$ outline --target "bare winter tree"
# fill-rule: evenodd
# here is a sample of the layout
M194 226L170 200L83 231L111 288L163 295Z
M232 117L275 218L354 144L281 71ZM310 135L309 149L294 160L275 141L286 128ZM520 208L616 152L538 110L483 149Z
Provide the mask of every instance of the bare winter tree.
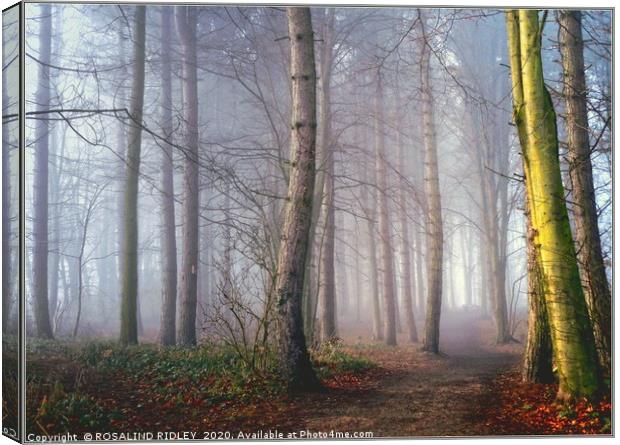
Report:
M48 256L49 244L48 239L49 165L49 143L50 133L49 122L46 118L37 121L35 133L35 174L33 195L34 199L33 246L33 286L34 312L38 337L53 338L52 326L50 321L48 295ZM50 78L52 19L52 4L41 5L41 13L39 37L39 55L41 63L39 67L36 100L39 110L46 110L50 101Z
M138 340L137 298L138 288L138 186L140 170L142 135L142 122L144 99L144 77L146 35L145 31L146 23L146 6L136 6L134 16L134 30L133 53L134 68L130 110L132 122L128 131L126 165L124 204L124 229L122 291L120 344L136 344Z
M564 10L557 13L560 29L560 47L564 76L564 94L566 105L568 157L570 177L572 186L575 240L584 292L593 324L600 362L609 374L611 367L611 296L602 254L590 150L586 84L583 54L583 41L581 21L581 11Z
M162 225L161 230L162 256L161 254L163 276L162 291L162 303L160 337L160 343L164 346L174 345L176 341L177 268L177 257L174 192L173 151L169 144L165 144L162 150ZM173 33L172 19L173 13L172 8L163 8L161 12L162 26L161 36L162 78L162 127L165 137L169 140L173 139L172 103L172 73L170 55L172 51L170 37Z
M183 262L181 272L179 323L178 344L189 346L196 344L197 281L199 252L198 251L199 229L198 150L198 108L196 38L197 18L189 6L179 6L176 10L177 29L181 38L183 49L183 69L184 77L183 94L185 105L185 132L187 149L185 153L184 176L183 241Z
M279 336L281 369L290 391L309 390L317 388L319 383L311 364L307 350L303 328L302 307L302 296L310 227L310 217L312 213L315 176L316 138L316 77L314 51L314 36L310 8L288 7L287 12L291 56L290 69L293 97L291 125L291 168L285 220L280 243L275 291L278 310L280 317L280 331Z
M425 189L428 201L428 210L426 219L427 247L427 295L425 333L423 344L423 350L435 353L439 352L439 328L441 312L442 294L443 235L441 201L439 185L435 121L431 80L430 46L425 29L425 16L420 9L420 20L423 37L421 61L420 65L422 84L422 106L424 133L425 156L424 160L425 168L424 173Z

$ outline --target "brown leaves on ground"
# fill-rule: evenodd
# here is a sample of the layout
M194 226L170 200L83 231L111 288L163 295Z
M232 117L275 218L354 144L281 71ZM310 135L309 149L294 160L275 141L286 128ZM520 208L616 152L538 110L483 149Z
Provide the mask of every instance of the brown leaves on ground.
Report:
M347 372L333 375L323 380L322 384L325 388L343 390L363 390L375 387L379 382L382 375L387 372L381 368L373 368L371 369L359 372Z
M486 419L484 423L490 434L507 435L524 435L611 434L611 404L608 397L595 404L582 400L570 406L565 406L555 403L557 385L522 383L518 370L500 375L492 381L488 396L489 401L483 414Z
M208 350L164 350L143 346L130 351L114 350L110 353L102 346L76 355L57 352L58 358L42 347L29 357L29 372L39 377L29 382L28 402L31 418L42 409L39 426L29 419L29 428L46 433L107 431L111 432L176 431L228 431L235 437L241 431L277 430L281 432L312 431L371 431L375 437L589 434L610 434L610 398L593 406L582 401L567 409L554 404L557 387L553 385L532 385L521 383L518 370L522 354L522 344L497 346L488 341L493 335L493 321L456 314L442 325L442 355L426 354L402 338L397 347L388 347L359 336L314 352L314 361L324 386L323 392L291 396L285 394L280 383L269 373L245 373L236 368L231 356ZM78 364L74 357L83 357Z

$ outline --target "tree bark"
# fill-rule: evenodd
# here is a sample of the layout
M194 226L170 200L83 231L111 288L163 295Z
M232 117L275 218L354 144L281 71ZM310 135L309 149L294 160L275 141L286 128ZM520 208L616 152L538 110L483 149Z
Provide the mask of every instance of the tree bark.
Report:
M575 242L581 275L581 280L592 321L599 359L606 374L611 375L611 296L602 253L590 154L589 133L587 110L587 92L585 76L581 22L581 12L576 10L558 11L560 31L560 49L564 74L564 95L566 106L566 125L568 152L569 173L572 186Z
M34 312L37 334L40 338L54 338L50 321L48 295L48 252L49 248L48 229L49 187L49 120L41 119L36 121L35 134L35 153L33 203L34 208L33 223L33 284L32 291L34 302ZM52 30L52 5L42 3L39 34L39 54L38 81L36 97L37 109L41 111L48 109L50 104L50 70Z
M507 26L513 87L514 117L517 126L522 149L528 207L530 212L533 236L531 241L540 253L540 260L545 286L545 303L548 315L554 356L558 371L559 383L557 399L563 402L572 401L580 397L595 398L599 396L603 387L592 328L581 283L565 200L560 168L556 121L556 117L551 98L544 84L541 51L541 30L537 10L507 11Z
M528 327L522 372L522 381L533 383L553 383L555 379L552 370L552 349L548 318L544 297L544 282L540 259L540 254L534 242L534 232L531 225L529 210L526 209L527 243L528 297Z
M288 7L287 12L290 47L290 72L292 87L291 149L291 168L284 223L279 250L275 292L279 318L279 342L281 370L289 392L317 389L320 385L312 367L306 345L303 327L302 308L302 299L311 221L316 167L316 77L314 51L314 39L310 9L306 7Z
M162 274L162 304L159 340L162 346L176 345L177 254L174 196L173 160L173 151L171 145L165 144L162 149L162 194L161 198L162 214L161 240L162 248L161 262ZM162 26L161 46L162 56L162 129L166 138L170 140L173 136L172 107L172 92L171 63L170 59L171 47L170 37L172 33L172 7L164 7L161 12Z
M385 331L385 340L387 345L396 345L396 298L394 286L394 270L388 209L387 192L387 171L385 158L386 152L383 117L383 108L382 97L383 93L381 73L377 71L377 86L375 100L375 168L378 200L377 198L378 214L379 246L381 263L383 271L383 278L382 282L383 292Z
M186 346L196 345L197 277L199 254L198 250L199 230L198 143L198 101L197 78L196 30L197 24L196 17L187 6L178 6L176 10L177 29L180 36L183 48L183 71L184 79L183 86L186 147L184 165L183 237L183 251L181 275L178 344Z
M426 221L427 246L427 295L425 329L425 334L423 344L423 351L439 353L439 332L442 297L443 235L441 201L439 182L435 124L434 119L434 108L430 80L430 49L424 33L421 64L423 129L424 127L425 164L424 177L428 206ZM422 19L422 29L424 29L424 24Z
M128 132L125 181L124 204L124 234L122 267L123 267L121 300L121 319L120 342L125 345L138 343L137 315L138 264L138 187L140 167L143 105L144 101L145 59L145 28L146 6L135 6L134 25L133 57L134 65L130 110L132 121Z

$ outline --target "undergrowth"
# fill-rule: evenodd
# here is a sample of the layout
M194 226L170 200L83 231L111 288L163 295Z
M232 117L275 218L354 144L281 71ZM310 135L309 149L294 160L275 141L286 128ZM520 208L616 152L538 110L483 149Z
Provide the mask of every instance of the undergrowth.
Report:
M84 343L34 340L28 343L27 416L28 429L33 432L49 434L77 430L104 430L114 425L119 418L137 410L149 408L155 412L188 407L199 410L227 401L239 402L276 397L283 394L283 384L278 374L277 357L273 351L263 352L269 355L261 368L250 368L232 348L218 345L203 345L192 348L169 347L165 348L150 344L123 347L113 342L92 342ZM374 366L368 360L353 356L344 351L342 343L330 342L310 352L319 378L326 379L338 374L360 373ZM131 400L109 400L121 397L115 393L124 391L131 394Z

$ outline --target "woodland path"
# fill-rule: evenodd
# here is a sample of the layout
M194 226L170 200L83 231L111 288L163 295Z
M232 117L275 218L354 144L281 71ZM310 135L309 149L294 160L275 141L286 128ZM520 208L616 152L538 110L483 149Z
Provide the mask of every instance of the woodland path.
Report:
M518 365L521 355L521 345L515 344L503 346L492 345L493 332L490 320L483 321L460 313L443 319L440 347L444 354L440 356L419 352L420 345L406 345L404 337L396 348L377 347L371 348L360 346L360 355L366 356L380 366L381 375L371 388L350 391L336 390L306 397L298 421L303 419L309 431L372 431L375 437L396 436L464 436L493 434L485 424L481 409L495 400L490 393L490 380L500 373L514 368Z

